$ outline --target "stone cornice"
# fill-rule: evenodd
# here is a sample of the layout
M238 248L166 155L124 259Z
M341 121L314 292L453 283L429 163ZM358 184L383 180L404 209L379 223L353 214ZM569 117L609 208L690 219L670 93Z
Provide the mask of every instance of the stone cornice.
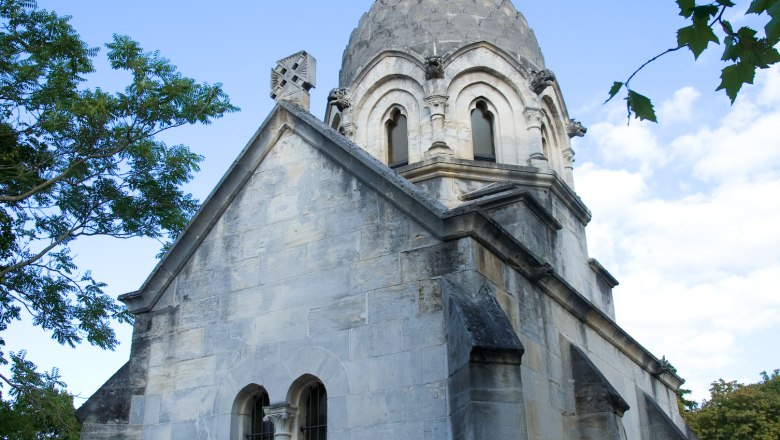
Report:
M592 270L604 281L611 287L613 288L619 285L618 281L599 261L592 257L588 262L588 263Z
M533 167L499 164L491 162L466 160L457 158L436 156L432 158L395 169L410 182L417 183L434 178L447 177L488 182L498 182L532 186L549 189L574 215L584 226L590 222L592 216L588 208L570 187L554 173L541 171Z

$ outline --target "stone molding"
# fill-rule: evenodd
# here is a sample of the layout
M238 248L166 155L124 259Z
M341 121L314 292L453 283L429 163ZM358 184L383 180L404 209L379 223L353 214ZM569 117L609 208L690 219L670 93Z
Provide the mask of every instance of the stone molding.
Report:
M119 296L130 312L136 314L150 311L228 207L281 136L291 131L330 159L442 241L449 241L469 237L484 246L520 274L530 279L544 264L523 244L476 206L466 210L451 211L431 196L298 106L280 102L269 115L185 230L153 271L140 290ZM660 361L632 338L609 317L556 273L552 272L535 281L538 287L562 307L651 374L656 372ZM450 171L477 169L490 180L510 176L550 188L564 202L574 203L589 220L590 214L573 191L553 173L540 173L532 168L492 164L449 158L437 157L405 170L412 173L445 165L450 167ZM682 379L670 372L657 376L660 381L674 391L682 385Z
M400 174L411 182L416 183L435 178L446 177L456 177L486 182L506 182L549 189L575 216L583 225L587 225L591 219L591 214L588 208L570 187L554 173L548 173L540 172L535 168L530 167L470 160L451 157L437 157L396 169Z
M605 282L612 288L619 286L619 281L597 260L594 258L588 259L588 263L592 270Z

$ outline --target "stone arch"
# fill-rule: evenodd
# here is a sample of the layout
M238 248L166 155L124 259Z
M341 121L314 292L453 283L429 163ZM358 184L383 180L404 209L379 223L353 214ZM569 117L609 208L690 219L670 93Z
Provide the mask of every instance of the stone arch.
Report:
M530 89L527 84L530 80L530 72L526 67L500 48L486 42L478 42L463 47L446 58L445 63L445 78L450 78L453 82L460 76L475 71L484 71L510 87L518 98L523 108L536 101L536 96ZM475 67L475 58L479 60L479 65Z
M423 95L422 88L415 82L407 77L389 77L378 87L374 89L370 96L364 97L362 106L355 109L355 116L357 127L355 142L382 162L387 163L388 153L385 132L385 123L393 109L401 109L407 120L408 148L409 163L422 160L424 139L430 139L430 126L423 119L420 100Z
M354 96L361 96L369 91L370 88L388 71L400 72L417 79L422 84L425 78L425 65L424 60L409 53L396 50L385 50L376 55L366 66L361 69L359 74L354 79L351 84L342 84L342 86L349 87L354 92Z
M309 427L313 424L321 425L324 421L325 425L330 425L329 415L327 409L327 396L328 386L319 378L311 374L304 374L296 379L290 386L287 396L287 400L291 406L296 409L295 419L293 427L293 434L298 436L293 438L305 439L304 429ZM317 397L311 394L317 392ZM317 408L312 408L315 404Z
M564 166L563 151L569 148L569 142L562 113L554 102L550 96L542 96L542 111L544 115L543 125L547 127L548 143L551 156L547 158L552 168L562 176L564 173Z
M382 119L384 125L382 150L386 156L384 162L390 166L396 166L409 163L409 142L408 119L408 113L404 107L399 105L392 105L385 113ZM399 139L393 138L393 133L397 134ZM405 152L397 151L403 148L405 148ZM400 128L403 123L402 130L396 130L396 128ZM402 160L404 155L406 160ZM401 140L400 137L406 137Z
M270 399L267 392L264 387L256 384L251 384L244 387L236 396L233 403L231 411L230 432L230 439L244 439L251 429L252 423L252 412L255 400L265 395L266 398Z
M342 397L350 394L351 385L347 373L346 368L335 354L323 348L322 347L311 347L302 348L291 354L286 355L285 360L290 379L287 384L293 383L293 379L297 379L310 376L315 377L322 381L327 388L329 397ZM288 403L290 395L288 389Z
M522 124L517 124L518 118L515 109L520 105L518 100L504 83L495 81L494 77L484 72L475 71L460 76L451 83L450 104L446 121L447 139L454 139L452 147L457 156L468 159L474 159L472 144L471 113L479 100L484 101L494 118L494 139L497 162L502 163L517 164L519 160L518 155L518 146L522 144Z

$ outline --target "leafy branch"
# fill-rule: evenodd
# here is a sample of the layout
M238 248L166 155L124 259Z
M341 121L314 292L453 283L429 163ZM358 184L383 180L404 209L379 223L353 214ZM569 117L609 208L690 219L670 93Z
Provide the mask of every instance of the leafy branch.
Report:
M677 31L677 46L666 50L644 63L624 81L614 82L609 92L608 103L625 87L627 112L629 123L632 115L637 119L657 122L657 117L651 100L631 88L631 80L648 65L667 54L687 47L697 59L712 43L720 45L721 41L715 31L717 25L723 34L724 49L721 59L728 64L721 70L721 82L716 90L724 90L733 104L744 84L753 84L757 69L765 69L780 61L780 54L775 47L780 40L780 0L752 0L746 12L767 19L764 29L764 35L760 36L757 31L747 26L735 30L731 22L723 18L728 10L735 7L736 3L730 0L718 0L705 4L698 5L695 0L675 0L680 10L679 15L690 20L691 24Z
M148 237L167 243L181 232L199 205L197 201L180 187L192 179L202 158L183 145L168 145L158 139L160 133L188 124L206 124L236 110L219 84L200 83L181 74L172 63L157 52L146 52L128 36L115 35L105 47L111 68L131 74L125 89L114 94L85 84L99 50L84 43L67 18L38 8L32 0L0 0L0 348L3 343L2 332L25 311L36 325L50 332L56 341L72 346L84 340L103 348L112 348L118 343L110 323L131 321L126 309L104 292L105 284L93 279L89 271L78 269L68 247L81 236L108 236L117 238ZM6 361L0 350L0 363Z

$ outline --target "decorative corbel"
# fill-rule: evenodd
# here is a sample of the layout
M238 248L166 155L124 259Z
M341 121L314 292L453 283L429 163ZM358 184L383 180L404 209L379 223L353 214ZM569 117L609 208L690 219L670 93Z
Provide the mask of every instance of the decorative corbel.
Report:
M577 137L584 137L588 130L584 127L582 123L574 119L570 119L566 125L567 133L570 138Z
M349 88L335 88L330 91L328 98L328 105L335 105L339 111L343 111L347 108L352 107L352 101L350 96L350 92Z
M532 74L531 86L534 92L538 95L542 93L545 89L552 85L556 80L556 76L550 69L544 69L540 71L533 71Z
M440 79L444 78L444 64L443 57L438 55L433 55L425 58L425 74L426 80Z

